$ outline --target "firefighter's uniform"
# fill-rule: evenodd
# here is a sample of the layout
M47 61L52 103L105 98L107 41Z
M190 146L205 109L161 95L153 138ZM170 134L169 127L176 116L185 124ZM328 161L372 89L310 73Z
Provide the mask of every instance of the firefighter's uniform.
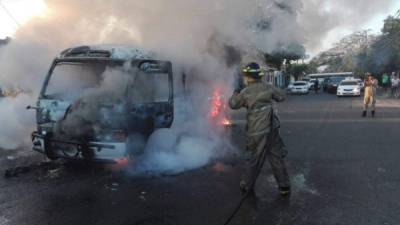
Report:
M273 101L283 101L285 98L285 93L281 90L269 84L258 82L250 84L238 93L233 94L229 101L229 106L233 109L238 109L242 107L247 108L247 150L250 154L250 158L246 162L246 172L243 177L246 184L249 184L256 172L257 164L257 160L261 155L267 145L268 137L268 133L271 132L271 120L270 122ZM278 133L272 141L272 147L267 154L267 157L271 165L274 176L280 188L290 188L290 182L286 167L283 159L285 154L284 145L279 133ZM276 115L274 115L274 131L279 132L279 121Z
M371 81L367 81L365 82L364 97L364 103L363 107L364 113L365 114L368 109L369 104L371 104L371 111L374 112L375 112L376 97L375 99L376 93L377 81L378 80L374 79Z

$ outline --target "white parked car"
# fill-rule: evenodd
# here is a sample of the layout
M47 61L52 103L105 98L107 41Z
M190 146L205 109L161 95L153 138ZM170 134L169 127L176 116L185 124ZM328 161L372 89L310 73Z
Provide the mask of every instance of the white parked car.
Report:
M337 95L338 97L343 96L360 96L361 94L361 87L358 81L356 80L344 80L340 82L337 89Z
M286 91L288 92L286 93L290 93L292 88L293 88L293 83L295 82L290 82L287 87Z
M364 81L363 81L360 79L356 79L356 80L358 83L360 87L362 93L364 90Z
M309 92L309 85L307 81L295 81L290 87L289 85L289 90L291 94L308 94Z
M308 78L304 78L300 81L303 81L307 83L309 89L313 89L312 88L314 84L314 82L313 82Z

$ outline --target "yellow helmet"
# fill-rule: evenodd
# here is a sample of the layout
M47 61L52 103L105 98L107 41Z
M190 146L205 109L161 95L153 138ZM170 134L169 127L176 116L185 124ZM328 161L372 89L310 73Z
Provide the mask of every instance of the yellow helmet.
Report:
M245 76L248 76L256 79L260 79L264 74L259 64L254 62L250 62L252 63L248 63L242 70L242 71Z

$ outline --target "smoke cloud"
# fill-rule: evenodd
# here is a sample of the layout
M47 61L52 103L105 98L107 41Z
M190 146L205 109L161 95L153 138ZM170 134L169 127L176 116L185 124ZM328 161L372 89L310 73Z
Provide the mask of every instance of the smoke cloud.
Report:
M181 0L163 1L159 0L139 1L110 1L100 0L93 2L73 0L69 1L46 0L48 9L47 16L32 20L18 30L13 40L5 48L0 57L0 82L2 86L11 88L18 87L31 93L32 98L24 104L34 103L52 58L65 48L80 45L109 43L135 45L158 53L160 59L166 59L173 62L175 78L176 117L172 129L158 131L152 135L142 160L135 168L141 171L160 172L164 171L179 172L205 165L214 159L228 154L226 149L228 145L226 137L216 133L207 124L207 114L210 108L208 99L216 86L223 86L226 94L230 93L235 67L242 57L248 60L262 61L260 51L271 52L278 43L303 41L296 22L296 9L300 2L296 0L289 1L285 7L268 0L263 1L259 0L244 1L240 0L206 0L202 1L190 0ZM4 120L11 121L10 126L11 134L18 140L23 140L33 128L34 112L1 113ZM2 128L0 135L5 138L0 139L0 146L8 148L17 146L7 143L9 139ZM8 99L0 103L1 109L5 104L15 105L22 104L17 99ZM182 73L187 75L187 88L185 93L180 82ZM86 99L101 92L97 90L89 94L84 92L80 98ZM261 26L264 22L266 27Z
M14 98L0 98L0 122L1 126L0 137L0 149L14 149L23 146L29 146L30 142L30 133L35 127L34 115L32 117L32 112L28 112L25 108L29 104L35 100L31 95L26 94L22 94Z
M104 0L88 1L72 0L68 1L46 0L47 13L44 17L36 18L23 25L17 32L10 43L0 51L0 87L5 88L20 88L27 93L14 98L0 99L1 120L7 122L8 129L0 129L0 148L13 148L23 143L34 128L34 112L24 112L25 105L34 103L52 59L62 50L74 46L90 44L124 44L138 46L158 53L158 58L172 61L174 66L176 101L183 103L176 107L176 118L172 130L159 130L150 139L143 162L139 167L143 170L168 170L177 172L201 166L226 153L220 146L226 146L226 139L214 135L208 126L204 126L209 105L207 100L216 86L223 86L224 95L230 94L237 63L244 61L262 61L262 52L272 52L278 46L289 43L307 44L310 48L318 46L329 31L341 26L356 26L366 20L371 12L383 12L391 1L378 2L374 1L357 1L277 0L168 0L128 1L116 0L112 1ZM187 89L184 93L181 82L182 74L187 75Z

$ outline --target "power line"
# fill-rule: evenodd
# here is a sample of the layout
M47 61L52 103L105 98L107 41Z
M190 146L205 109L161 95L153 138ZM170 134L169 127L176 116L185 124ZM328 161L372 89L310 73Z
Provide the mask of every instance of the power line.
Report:
M21 27L20 23L18 21L7 8L3 3L1 0L0 1L0 5L7 14L19 28Z

